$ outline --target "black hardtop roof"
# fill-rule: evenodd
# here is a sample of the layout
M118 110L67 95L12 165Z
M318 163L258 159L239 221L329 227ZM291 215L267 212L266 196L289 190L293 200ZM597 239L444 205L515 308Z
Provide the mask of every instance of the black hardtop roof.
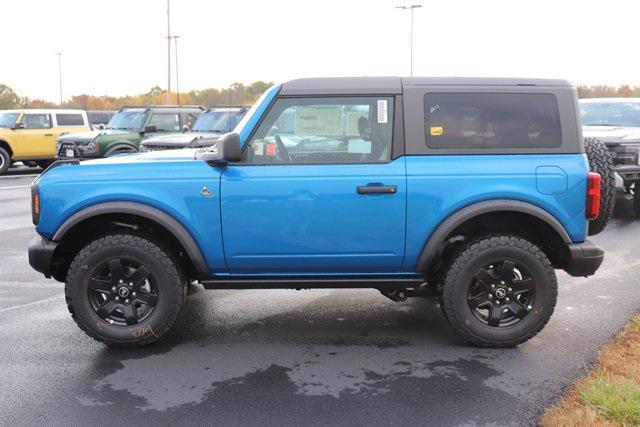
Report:
M328 78L303 78L288 81L282 84L281 94L286 95L338 94L401 94L403 86L420 86L424 85L435 86L548 86L570 87L571 85L568 81L559 79L506 78L466 77L330 77Z

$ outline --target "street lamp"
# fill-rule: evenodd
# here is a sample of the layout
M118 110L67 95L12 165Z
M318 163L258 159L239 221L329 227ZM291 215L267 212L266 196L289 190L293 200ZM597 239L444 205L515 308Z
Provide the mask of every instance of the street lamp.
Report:
M423 7L421 5L418 4L414 5L397 6L394 8L405 10L410 10L410 76L414 75L413 74L413 38L414 16L414 9Z
M166 37L168 42L167 49L168 47L167 55L168 53L167 62L167 67L168 65L167 72L167 104L171 104L171 42L170 19L170 0L167 0L167 35Z
M179 83L178 62L178 41L179 35L175 35L171 37L173 37L174 41L175 53L174 52L175 60L175 77L177 104L180 105L180 98Z
M62 105L63 101L62 88L62 83L61 64L61 58L62 52L58 52L54 54L58 56L59 85L60 104Z

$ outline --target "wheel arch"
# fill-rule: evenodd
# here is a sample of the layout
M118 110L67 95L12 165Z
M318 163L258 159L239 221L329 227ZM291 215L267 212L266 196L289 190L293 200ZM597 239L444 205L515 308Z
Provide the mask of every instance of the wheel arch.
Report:
M108 145L107 149L105 152L104 156L107 157L111 155L116 151L122 149L130 149L134 152L138 152L139 151L137 146L128 141L118 141Z
M422 250L415 267L416 272L433 272L439 262L449 243L449 239L465 226L472 227L484 219L497 219L511 216L528 219L543 230L556 246L565 246L572 243L571 238L564 226L551 214L545 210L531 203L517 200L505 199L498 199L474 203L458 210L439 225L431 235ZM555 258L554 266L563 267L564 248L556 254L545 251L549 258ZM496 228L501 228L506 224L496 224ZM482 231L478 230L477 235L483 235ZM552 246L551 250L558 250Z
M65 247L65 238L92 230L94 235L102 231L110 225L123 228L135 228L140 225L150 225L155 226L159 233L158 237L164 237L175 241L163 242L167 244L178 244L179 248L172 247L168 248L173 251L181 249L186 255L194 276L198 278L206 278L208 274L208 267L202 252L196 241L189 232L180 222L164 211L142 203L121 201L100 203L80 210L67 219L58 229L52 238L54 242L60 243L59 249L64 253ZM132 224L126 219L138 219L142 220ZM102 229L92 228L97 225L105 225Z
M10 157L13 157L14 153L12 147L11 149L11 145L6 140L2 139L0 139L0 148L2 148L6 150L9 153Z

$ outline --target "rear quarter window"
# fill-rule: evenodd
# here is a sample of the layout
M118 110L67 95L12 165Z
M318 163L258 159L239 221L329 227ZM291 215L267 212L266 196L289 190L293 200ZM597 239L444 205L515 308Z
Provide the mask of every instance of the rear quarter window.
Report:
M85 124L82 114L56 114L56 121L58 126L81 126Z
M557 98L553 94L529 93L429 93L424 96L426 146L433 149L454 149L458 150L556 148L562 145L562 136Z

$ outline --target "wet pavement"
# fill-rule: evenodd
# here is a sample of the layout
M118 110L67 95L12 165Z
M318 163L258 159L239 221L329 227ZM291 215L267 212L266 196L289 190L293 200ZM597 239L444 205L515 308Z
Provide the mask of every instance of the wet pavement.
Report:
M555 315L539 336L515 349L502 350L482 349L466 346L451 330L434 301L419 298L396 304L372 290L258 291L206 291L198 287L189 295L176 325L160 343L140 349L111 349L90 339L75 326L64 304L63 285L40 276L27 265L26 244L35 235L29 213L29 176L13 180L0 180L0 376L3 388L0 398L0 420L8 425L117 424L132 423L143 425L189 424L262 425L385 425L389 424L474 425L535 425L545 407L555 400L571 380L585 371L601 345L615 335L640 306L640 263L635 255L640 252L640 222L632 219L627 200L620 203L614 220L602 234L591 239L607 250L605 262L594 278L572 278L558 271L560 291Z

